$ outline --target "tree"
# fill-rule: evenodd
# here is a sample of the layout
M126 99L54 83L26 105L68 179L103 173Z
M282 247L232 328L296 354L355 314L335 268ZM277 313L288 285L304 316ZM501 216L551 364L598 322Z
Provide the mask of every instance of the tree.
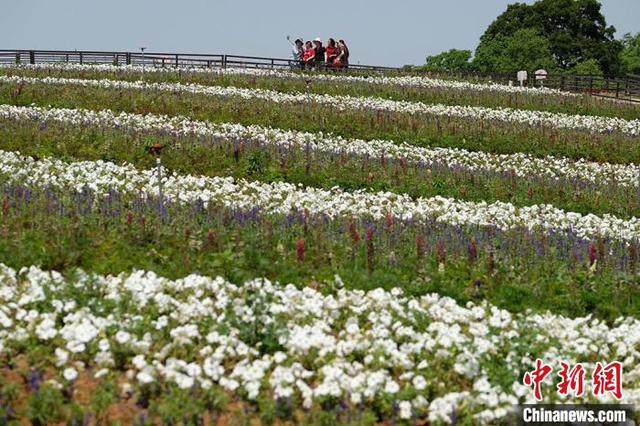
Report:
M604 74L615 74L621 71L620 53L623 45L614 38L615 30L614 26L607 26L605 17L601 14L601 3L597 0L540 0L531 5L519 3L509 5L504 13L497 17L481 37L478 51L484 50L485 46L501 38L506 38L523 29L532 29L540 36L548 39L550 51L558 68L567 70L588 59L596 59Z
M598 61L594 59L588 59L588 60L581 62L574 67L569 71L570 74L577 75L594 76L598 76L602 77L604 75L601 69Z
M511 36L498 35L491 40L480 45L477 50L473 63L475 67L481 71L488 72L514 73L520 70L526 70L531 72L541 68L551 71L556 67L548 40L540 35L534 29L519 29Z
M469 50L465 50L451 49L451 50L435 55L426 57L426 62L425 69L434 70L449 70L453 71L460 70L466 70L470 69L472 52Z
M624 73L640 74L640 33L633 35L629 33L624 35L623 40L622 38L623 49L620 56Z

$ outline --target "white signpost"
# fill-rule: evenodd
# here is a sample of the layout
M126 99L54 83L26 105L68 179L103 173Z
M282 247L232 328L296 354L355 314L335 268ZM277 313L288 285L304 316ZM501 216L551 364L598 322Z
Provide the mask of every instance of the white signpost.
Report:
M517 76L517 78L519 82L521 87L523 86L525 81L527 81L528 77L527 71L525 70L521 71L518 71Z
M537 81L539 81L541 87L543 86L543 82L547 77L547 71L543 69L538 69L540 70L535 71L535 76Z

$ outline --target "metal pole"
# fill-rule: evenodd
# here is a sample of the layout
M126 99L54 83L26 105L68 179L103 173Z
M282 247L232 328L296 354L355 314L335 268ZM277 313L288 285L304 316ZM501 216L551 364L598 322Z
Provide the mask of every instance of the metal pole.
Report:
M161 209L163 204L162 183L162 173L161 169L162 167L161 163L161 159L159 156L156 158L157 170L158 187L159 205Z
M147 47L140 47L141 52L142 56L142 72L144 78L145 65L145 61L144 52L146 48Z

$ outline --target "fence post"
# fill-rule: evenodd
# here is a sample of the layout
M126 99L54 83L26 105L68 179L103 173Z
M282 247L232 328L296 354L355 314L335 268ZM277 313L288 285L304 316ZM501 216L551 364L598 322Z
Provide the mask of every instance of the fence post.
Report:
M29 50L30 64L35 64L35 53L32 49L30 52Z
M176 68L179 67L179 54L176 54L175 57L175 66Z
M18 51L15 56L15 62L17 65L20 64L21 60L20 58L20 54Z
M227 64L227 56L225 53L222 58L222 68L225 68L226 70Z
M83 62L83 53L81 52L79 52L79 62L82 66Z

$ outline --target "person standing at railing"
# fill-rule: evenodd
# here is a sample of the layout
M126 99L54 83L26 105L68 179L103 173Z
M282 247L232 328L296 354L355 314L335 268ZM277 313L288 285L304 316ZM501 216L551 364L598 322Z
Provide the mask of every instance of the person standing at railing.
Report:
M338 55L338 51L335 40L333 38L329 38L327 44L327 46L325 50L325 61L327 65L327 66L332 67L334 65Z
M318 36L314 41L314 62L316 66L319 66L324 63L325 59L325 49L320 38Z
M302 65L303 57L303 43L302 39L296 39L293 46L292 47L291 55L294 62L294 65Z
M349 60L349 53L350 55L349 49L343 39L338 40L338 49L339 53L336 59L336 63L339 67L344 69L348 68Z
M303 59L304 63L307 68L311 68L313 66L313 62L315 58L315 52L312 44L311 41L307 41L304 48L303 53Z

